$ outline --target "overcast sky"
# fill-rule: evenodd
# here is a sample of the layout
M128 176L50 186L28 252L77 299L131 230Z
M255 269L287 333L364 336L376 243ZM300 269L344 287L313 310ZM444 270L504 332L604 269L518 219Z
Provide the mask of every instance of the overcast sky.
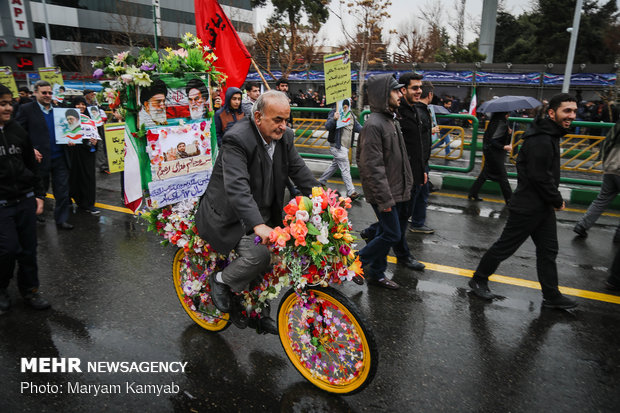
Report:
M387 31L392 28L397 29L402 25L413 19L420 14L420 8L438 1L442 4L444 11L444 18L447 24L450 18L450 15L454 15L456 0L392 0L392 6L389 7L388 11L391 17L385 26L384 37L387 35ZM482 0L467 0L466 7L466 29L465 42L468 43L474 40L478 36L469 28L474 25L479 25L482 11ZM325 45L335 46L344 40L339 19L332 15L321 30L320 34L324 40ZM531 4L532 0L505 0L504 3L507 11L513 14L518 15L527 10L531 10ZM264 26L273 9L270 5L269 7L263 8L257 8L257 23L256 30L260 31ZM339 0L331 0L330 7L338 13L340 10ZM454 33L450 32L451 36L454 37ZM419 19L418 24L422 25Z

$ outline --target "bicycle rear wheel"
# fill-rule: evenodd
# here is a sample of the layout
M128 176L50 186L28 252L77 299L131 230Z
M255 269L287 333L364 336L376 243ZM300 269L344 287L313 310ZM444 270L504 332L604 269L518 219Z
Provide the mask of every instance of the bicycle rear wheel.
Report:
M278 312L278 332L284 349L295 368L310 382L321 389L332 393L351 394L360 391L372 381L376 372L378 361L378 352L374 337L357 308L348 298L332 288L311 287L305 290L305 300L290 289L281 301Z
M216 308L211 299L208 280L202 270L197 267L183 249L179 249L175 255L172 269L174 286L178 297L183 308L193 321L206 330L217 332L226 329L230 324L228 313L222 313Z

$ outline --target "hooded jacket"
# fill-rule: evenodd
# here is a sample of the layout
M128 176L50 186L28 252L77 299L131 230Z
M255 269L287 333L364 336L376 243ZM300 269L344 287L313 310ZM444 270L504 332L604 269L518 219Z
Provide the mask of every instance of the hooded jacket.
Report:
M371 112L361 131L357 153L357 163L359 168L362 185L367 202L376 205L382 211L393 206L397 203L410 200L413 183L413 177L403 137L398 121L394 119L394 114L389 109L390 82L393 77L389 74L370 77L368 84L368 96Z
M35 160L33 147L29 139L26 131L14 120L9 120L0 131L0 200L13 200L22 197L31 192L35 192L35 195L40 198L45 198L45 191L37 174L37 170L38 166Z
M603 162L603 170L605 174L609 174L620 175L620 119L609 131L602 145L600 153L600 158Z
M225 102L223 106L215 112L215 117L216 134L218 146L221 146L223 136L226 131L239 120L244 117L243 109L241 104L237 110L235 110L230 107L230 101L234 94L240 94L242 97L242 92L239 88L231 87L227 89L225 96Z
M509 205L510 211L522 214L533 214L554 208L560 208L564 202L558 189L560 181L560 138L568 132L549 118L536 118L532 124L524 134L523 138L524 142L520 150L516 163L518 178L518 183Z

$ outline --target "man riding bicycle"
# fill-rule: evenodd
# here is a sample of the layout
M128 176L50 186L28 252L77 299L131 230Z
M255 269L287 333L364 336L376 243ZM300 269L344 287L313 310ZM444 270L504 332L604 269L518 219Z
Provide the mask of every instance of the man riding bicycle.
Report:
M290 116L290 106L288 98L283 92L269 91L259 97L253 106L251 119L242 119L226 132L206 191L201 200L196 216L196 224L200 236L220 253L226 255L234 248L238 256L223 271L211 274L209 280L213 302L220 312L231 313L234 321L240 310L230 291L238 293L248 289L250 282L260 280L269 267L270 253L266 245L273 227L281 224L285 187L289 177L304 194L310 194L312 187L320 185L297 152L294 143L294 132L285 125ZM274 320L264 316L260 322L264 330L275 329ZM260 243L254 241L258 237L262 239Z

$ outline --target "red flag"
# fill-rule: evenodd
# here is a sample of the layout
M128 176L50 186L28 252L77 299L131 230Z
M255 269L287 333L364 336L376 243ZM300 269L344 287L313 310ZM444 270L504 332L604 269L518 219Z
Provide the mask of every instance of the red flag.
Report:
M251 61L251 56L232 25L230 21L222 9L217 0L195 0L195 12L197 33L197 37L201 39L204 45L210 47L218 58L216 66L224 72L228 77L226 83L226 87L241 87L244 82L248 72Z

